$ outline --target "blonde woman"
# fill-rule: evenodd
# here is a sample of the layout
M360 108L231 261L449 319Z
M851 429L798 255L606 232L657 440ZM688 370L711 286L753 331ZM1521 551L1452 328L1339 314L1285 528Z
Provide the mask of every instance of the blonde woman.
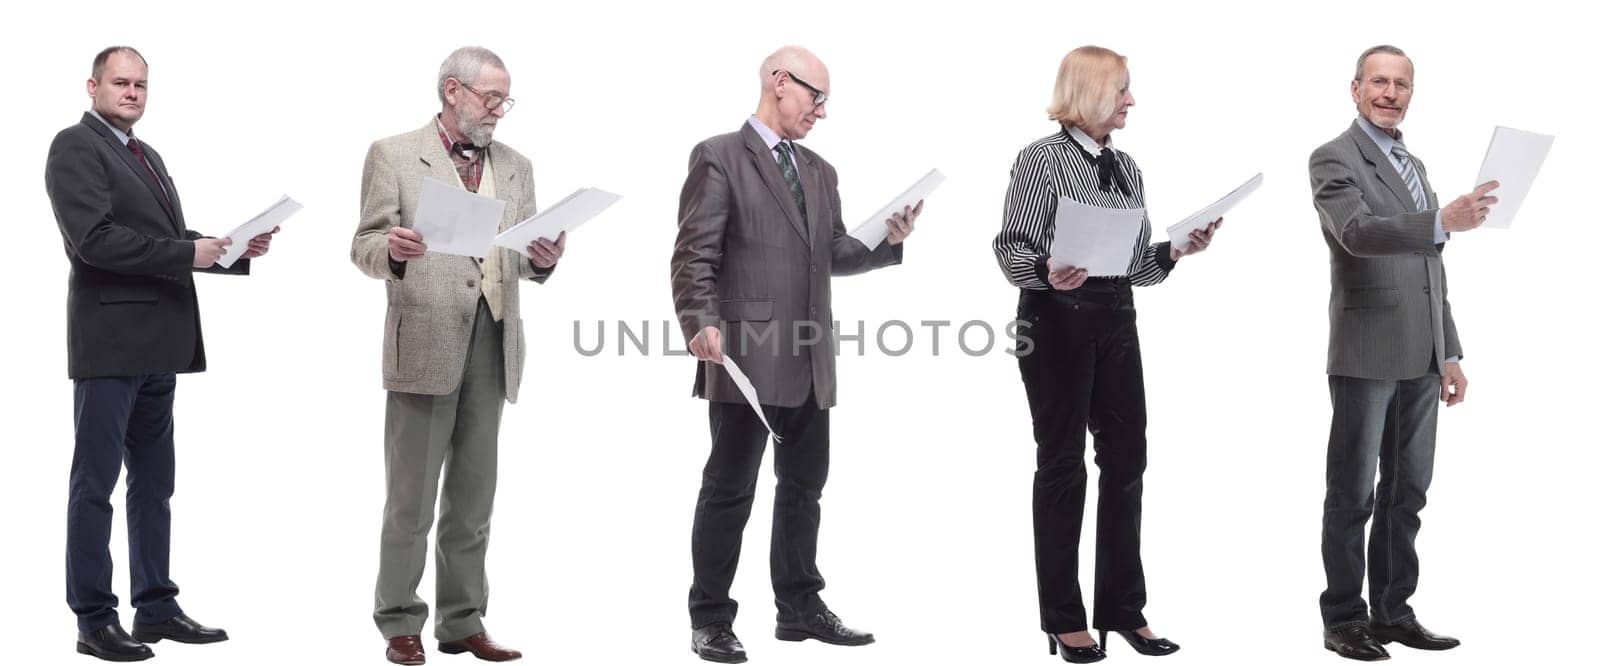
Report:
M1085 46L1070 51L1061 63L1048 115L1060 129L1022 149L1013 165L1001 230L993 243L996 256L1009 281L1020 289L1018 316L1033 344L1018 360L1033 420L1037 459L1033 498L1035 549L1042 628L1049 636L1050 651L1075 664L1104 660L1106 651L1091 638L1078 578L1078 550L1087 478L1084 460L1086 431L1094 434L1095 461L1100 470L1095 541L1094 620L1102 645L1113 630L1143 655L1166 655L1177 651L1179 645L1153 635L1142 613L1146 596L1140 552L1142 477L1146 462L1145 396L1132 288L1164 282L1181 257L1206 249L1221 219L1192 234L1188 251L1179 251L1168 242L1152 243L1149 218L1142 219L1131 262L1122 276L1089 276L1083 268L1049 264L1057 205L1063 196L1086 205L1124 209L1145 207L1142 174L1132 158L1112 146L1110 133L1124 127L1133 101L1125 57L1103 47Z

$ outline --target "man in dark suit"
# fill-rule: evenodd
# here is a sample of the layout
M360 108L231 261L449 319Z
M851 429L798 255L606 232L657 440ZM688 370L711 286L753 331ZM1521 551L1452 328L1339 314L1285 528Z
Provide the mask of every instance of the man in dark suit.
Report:
M1479 227L1496 198L1486 194L1498 186L1493 180L1441 208L1427 180L1426 168L1406 148L1399 129L1412 95L1413 65L1396 46L1377 46L1362 53L1350 88L1360 116L1337 138L1317 149L1310 159L1310 181L1330 257L1331 277L1328 371L1333 413L1328 449L1322 535L1322 554L1328 586L1321 596L1326 648L1353 660L1387 659L1382 643L1397 642L1417 649L1444 650L1460 642L1425 630L1408 603L1419 579L1415 539L1433 467L1438 401L1452 406L1464 400L1467 382L1459 364L1462 353L1451 311L1442 253L1448 233ZM1361 595L1364 569L1370 585L1371 609ZM1370 544L1363 554L1364 528L1373 519Z
M86 88L93 106L78 123L58 133L50 148L44 178L71 268L68 293L68 371L74 382L75 449L71 468L67 534L67 601L79 620L78 652L113 661L137 661L154 655L145 644L166 639L195 644L227 640L225 631L202 626L185 615L175 600L179 589L169 576L170 509L174 480L173 413L175 374L206 369L192 270L248 274L249 259L267 253L272 233L255 237L231 270L216 265L232 241L205 237L186 228L179 198L160 155L133 135L133 126L142 116L146 100L147 65L137 50L119 45L97 54ZM132 637L120 627L112 581L110 497L124 463L128 470L126 502L132 599L136 612Z
M812 151L794 144L824 117L830 81L826 67L806 49L786 46L767 58L760 69L761 95L756 112L738 131L708 139L695 147L680 200L679 228L671 264L675 308L691 352L700 360L693 393L708 400L712 446L704 471L692 531L693 584L689 594L693 650L704 660L727 663L745 662L745 652L731 629L738 605L729 596L768 432L759 415L747 404L723 365L725 354L744 371L759 395L765 417L781 440L775 447L776 488L771 549L771 573L778 611L777 638L794 641L810 638L844 646L872 643L873 635L845 627L818 596L824 582L816 566L819 499L828 472L828 410L836 403L830 278L900 263L902 247L922 204L887 219L888 241L872 249L848 235L842 221L835 168Z

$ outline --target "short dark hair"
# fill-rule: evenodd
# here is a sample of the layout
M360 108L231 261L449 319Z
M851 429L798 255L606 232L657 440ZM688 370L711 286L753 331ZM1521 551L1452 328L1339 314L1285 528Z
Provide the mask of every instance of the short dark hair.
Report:
M93 61L91 72L91 78L96 81L99 81L105 66L111 56L116 53L129 53L137 57L148 67L148 63L139 51L130 46L117 45L108 47L99 52L96 56Z
M1365 61L1370 56L1377 53L1380 53L1402 57L1407 59L1408 63L1412 63L1410 57L1400 48L1392 45L1382 44L1366 49L1358 59L1357 66L1353 80L1357 81L1361 80Z

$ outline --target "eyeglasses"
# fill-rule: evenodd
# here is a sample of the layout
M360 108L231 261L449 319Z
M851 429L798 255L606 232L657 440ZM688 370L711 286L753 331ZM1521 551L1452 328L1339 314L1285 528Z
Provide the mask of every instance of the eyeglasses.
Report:
M813 95L813 102L814 106L820 106L826 103L829 97L828 93L810 84L786 70L774 70L771 74L776 75L782 73L788 76L791 80L810 91Z
M504 96L497 93L485 93L476 89L472 86L458 80L459 85L483 99L486 110L492 111L503 107L504 112L509 113L515 105L515 101L513 98Z

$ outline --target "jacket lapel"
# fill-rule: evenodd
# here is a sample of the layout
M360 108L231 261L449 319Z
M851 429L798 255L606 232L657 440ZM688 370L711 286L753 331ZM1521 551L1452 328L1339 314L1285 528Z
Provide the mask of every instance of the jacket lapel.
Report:
M821 172L816 163L815 155L808 150L802 150L797 147L796 154L799 174L801 178L809 227L808 238L827 239L831 237L831 227L826 200L823 191Z
M1417 212L1416 205L1409 189L1389 159L1360 125L1358 121L1354 121L1348 131L1366 161L1373 166L1379 178L1409 212Z
M792 227L803 240L808 248L812 245L805 222L801 218L771 151L753 127L747 123L742 126L741 132L753 164L773 197L777 199L780 206ZM802 179L802 188L806 186Z
M424 127L416 132L417 146L416 152L419 160L419 169L422 175L434 178L449 186L460 186L460 178L451 159L438 135L437 125L431 119Z
M167 198L162 189L163 185L157 181L151 173L151 169L147 169L127 146L119 141L109 127L86 111L81 122L89 127L105 140L109 148L119 159L149 190L157 205L166 215L173 228L181 234L182 230L174 210L168 206ZM158 160L151 159L151 168L157 168Z
M514 198L510 195L518 185L515 181L516 171L513 164L501 156L505 151L492 149L492 143L488 155L488 159L492 167L496 196L507 203L500 229L502 231L520 222L518 209L513 204Z

